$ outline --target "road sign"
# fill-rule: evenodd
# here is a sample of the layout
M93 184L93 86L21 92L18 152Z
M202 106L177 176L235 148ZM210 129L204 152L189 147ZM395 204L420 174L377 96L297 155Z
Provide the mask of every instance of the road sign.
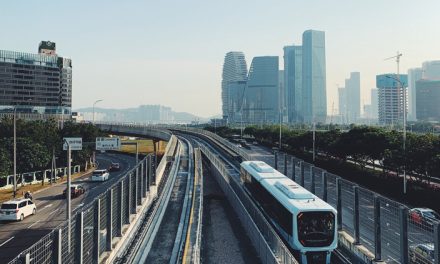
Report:
M119 138L101 137L97 137L96 140L96 150L119 150L121 146L121 142Z
M68 146L67 143L69 144L72 151L77 150L82 150L82 138L64 138L63 142L63 150L68 150Z

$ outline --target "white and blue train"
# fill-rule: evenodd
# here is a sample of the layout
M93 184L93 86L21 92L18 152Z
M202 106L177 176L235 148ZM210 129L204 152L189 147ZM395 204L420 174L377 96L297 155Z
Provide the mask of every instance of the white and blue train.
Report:
M337 211L331 206L301 186L273 168L264 162L260 161L246 161L241 163L241 181L247 191L258 204L260 208L276 229L281 236L286 240L289 245L300 258L302 264L330 263L331 252L337 248L337 236L336 221Z

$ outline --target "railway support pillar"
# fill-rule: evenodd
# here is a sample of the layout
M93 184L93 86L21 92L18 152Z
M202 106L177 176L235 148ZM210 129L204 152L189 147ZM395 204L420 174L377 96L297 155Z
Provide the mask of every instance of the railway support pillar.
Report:
M300 169L300 178L301 176L300 182L300 184L303 188L305 184L305 180L304 165L304 161L301 160L299 163Z
M294 182L295 181L296 173L296 161L295 157L291 156L292 170L291 178Z
M311 186L310 193L311 191L314 195L315 193L315 168L312 164L312 166L310 166L310 170L311 182Z
M380 196L376 195L374 197L374 229L375 249L375 261L381 261L381 222L380 209L381 205Z
M147 197L148 187L148 156L144 161L143 165L144 169L143 181L144 183L143 188L144 186L143 192L143 196L144 198Z
M117 217L118 215L117 222L117 233L120 238L122 236L123 220L123 214L124 214L123 210L124 192L123 194L124 185L124 181L122 181L119 183L118 192L119 192L118 197L119 197L118 202L118 212Z
M106 242L106 249L109 251L113 250L112 249L112 245L113 225L113 206L112 208L113 200L113 188L110 188L107 192L107 199L106 204L107 208L106 213L107 218L106 220L107 224L106 227L107 231Z
M400 257L401 263L408 263L408 249L409 251L408 244L408 211L407 207L403 206L399 207L400 228L400 252L401 256ZM437 247L438 249L438 244Z
M360 225L359 218L360 214L359 209L359 197L358 186L353 186L354 204L353 222L354 230L354 244L358 245L362 244L360 242Z
M342 230L342 195L341 180L338 176L336 179L337 202L337 227L339 231Z
M328 186L327 173L328 175L327 171L323 171L322 174L322 185L323 199L326 203L328 199L327 197L328 195L327 184Z
M288 167L288 157L287 153L284 153L284 175L288 176L287 175Z
M62 262L62 254L63 256L62 247L62 230L63 229L59 228L55 230L54 241L53 246L54 246L53 250L54 250L53 258L53 262L61 264Z
M144 188L145 184L144 179L144 162L141 162L140 165L140 177L139 181L140 185L140 195L139 193L140 205L142 202L142 198L144 198L145 197L144 192Z
M440 264L440 223L438 222L434 224L434 251L435 257L434 255L435 263L436 264Z
M274 167L277 171L278 169L278 153L276 150L274 153Z
M84 212L82 211L77 214L76 225L76 234L75 246L76 244L75 256L76 264L83 264L83 252L84 232L83 234L84 226Z
M130 224L131 220L130 222L131 206L131 201L130 196L132 184L131 181L131 176L130 174L127 178L127 193L125 193L124 198L126 206L125 214L127 218L127 224Z
M101 199L99 198L95 200L94 211L94 232L93 237L94 235L93 242L94 240L93 247L93 263L99 263L99 259L100 255L99 253L100 245L100 232L101 228L100 224L101 214L100 216L101 208Z

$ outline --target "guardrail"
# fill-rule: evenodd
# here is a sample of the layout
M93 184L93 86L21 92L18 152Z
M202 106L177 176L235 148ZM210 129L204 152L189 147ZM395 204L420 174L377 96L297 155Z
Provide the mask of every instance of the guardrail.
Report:
M328 172L309 163L286 154L275 153L276 167L287 176L330 204L338 210L338 227L342 234L350 235L348 240L340 236L340 244L353 250L362 250L363 247L369 250L361 253L366 255L370 254L375 261L384 261L388 263L440 263L440 234L439 223L434 221L426 221L409 212L409 208L405 205L392 200ZM426 252L427 256L425 257L419 252ZM284 155L284 159L279 157Z
M104 192L87 205L73 215L71 222L71 230L68 230L67 221L53 230L10 262L10 264L26 263L99 263L105 260L108 256L109 251L113 250L119 239L131 224L139 206L150 206L158 192L151 194L150 185L154 185L153 179L160 185L162 177L160 169L161 165L155 171L150 158L146 157ZM172 154L177 143L176 136L171 136L167 150L161 162L166 162ZM68 241L68 231L71 235L71 242Z
M218 173L214 173L214 176L237 214L259 255L263 263L286 263L291 264L298 263L284 243L273 228L253 202L240 186L237 180L237 171L232 168L228 168L226 164L215 154L207 147L201 144L200 149L215 167Z
M28 172L15 175L17 180L17 185L24 185L41 184L43 180L45 182L50 182L52 171L51 169L41 170L43 171ZM13 175L9 175L0 178L0 189L10 189L14 187L14 182ZM66 167L59 167L54 170L54 179L57 180L61 177L66 177L68 168ZM81 165L72 166L72 173L79 173L81 169Z

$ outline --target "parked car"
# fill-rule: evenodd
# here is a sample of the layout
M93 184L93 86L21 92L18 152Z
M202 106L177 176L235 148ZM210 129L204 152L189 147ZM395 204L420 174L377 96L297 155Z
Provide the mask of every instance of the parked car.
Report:
M0 210L0 219L1 221L8 220L22 221L27 216L36 214L36 205L29 199L21 198L23 199L16 199L5 202L1 205Z
M108 170L111 172L112 171L119 171L120 169L120 165L121 164L117 163L112 162Z
M410 262L412 263L416 263L431 264L435 263L434 250L434 244L432 243L424 243L422 244L418 244L409 248L409 252Z
M409 210L409 216L411 221L423 227L425 227L430 230L432 230L434 226L434 223L439 222L440 222L440 216L438 213L431 209L427 208L414 208Z
M75 198L85 193L85 190L83 186L79 184L75 184L71 185L71 198ZM67 187L63 192L63 196L66 197L67 197Z
M99 170L97 170L93 171L91 179L93 181L104 181L108 180L109 176L109 172L107 170L103 169Z

